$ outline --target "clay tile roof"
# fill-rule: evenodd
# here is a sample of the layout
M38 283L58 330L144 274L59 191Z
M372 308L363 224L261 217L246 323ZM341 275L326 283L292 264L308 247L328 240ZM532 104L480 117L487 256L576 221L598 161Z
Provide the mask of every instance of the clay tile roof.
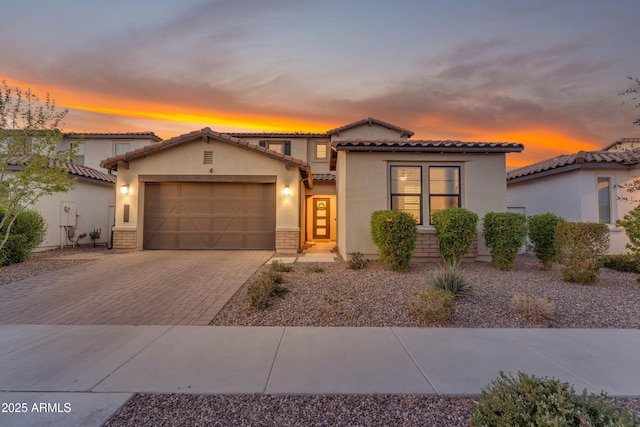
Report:
M640 146L640 137L636 138L621 138L599 149L598 151L606 151L611 149L620 144L626 143L637 144L639 148Z
M610 167L623 167L632 163L633 161L629 154L624 152L591 151L589 152L582 151L572 154L562 155L526 166L508 171L506 177L508 183L514 183L528 180L581 168Z
M523 144L504 142L473 142L451 141L409 140L400 139L402 140L352 140L334 141L332 145L333 151L351 151L374 152L396 152L400 151L411 152L433 152L437 153L454 152L474 152L485 153L496 152L500 153L521 152L524 148Z
M336 179L336 178L335 174L312 174L312 178L314 182L327 182L331 183L331 182L335 183Z
M157 141L161 141L161 138L157 136L154 132L139 132L117 133L79 133L72 132L68 133L64 133L64 138L71 139L140 139L151 139Z
M145 157L150 154L196 140L209 138L231 144L243 148L260 153L272 158L300 168L308 169L309 166L307 162L257 145L245 140L213 131L209 128L203 128L203 129L151 144L135 150L102 160L101 166L107 169L113 170L117 170L118 162L128 162L140 158Z
M287 133L267 132L246 132L242 133L227 133L231 136L239 138L262 138L260 137L269 138L318 138L327 137L327 133L314 133L292 132Z
M92 179L109 183L116 183L116 177L86 166L70 163L72 162L56 162L57 165L66 168L69 172L71 174L79 177ZM24 165L32 155L25 155L23 156L10 158L8 161L8 165L19 167ZM54 164L52 160L50 164Z
M363 125L369 125L376 124L387 128L391 130L395 130L409 137L413 136L414 132L410 130L402 128L398 126L370 117L354 122L328 131L325 133L328 135L338 134L343 131L351 129Z

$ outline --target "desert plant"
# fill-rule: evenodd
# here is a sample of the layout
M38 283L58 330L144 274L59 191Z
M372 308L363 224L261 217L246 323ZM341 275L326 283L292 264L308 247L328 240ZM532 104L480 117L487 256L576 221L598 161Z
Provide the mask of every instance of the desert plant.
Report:
M544 270L550 270L555 259L555 248L554 244L555 238L555 232L557 224L565 220L551 213L545 213L543 214L535 215L528 217L528 225L529 239L531 243L530 247L542 265Z
M640 206L637 206L623 217L623 220L619 220L616 224L623 227L627 236L630 242L626 244L626 248L630 250L633 255L640 256Z
M439 252L445 263L455 265L459 264L463 258L469 251L477 232L478 215L464 208L455 207L436 211L432 215L432 220L439 242Z
M282 286L284 279L282 273L281 273L270 268L261 272L247 287L247 294L249 297L249 308L253 310L263 310L267 308L271 305L271 301L273 297L281 297L290 291L286 287Z
M312 265L307 267L307 271L309 271L315 273L321 273L325 271L323 267L319 265Z
M24 262L32 251L43 241L46 233L46 222L39 212L32 210L24 210L17 216L9 234L6 244L0 250L0 265L8 265L16 263ZM2 229L0 235L6 231ZM0 217L4 214L0 211Z
M446 324L453 320L455 313L455 297L451 292L437 288L423 288L425 289L415 291L411 294L409 304L409 315L422 323L437 324Z
M358 252L350 253L350 257L348 263L348 268L355 270L357 270L365 268L368 262L368 261L362 253Z
M523 292L516 292L512 297L510 303L510 309L515 313L531 321L539 323L545 323L554 319L556 314L556 309L555 302L550 298L540 295Z
M291 265L285 264L277 260L273 260L269 268L273 271L280 272L289 272L293 271L293 266Z
M500 213L490 212L484 215L483 224L483 235L486 244L490 249L492 263L501 270L509 270L513 268L518 253L520 249L524 244L527 233L526 219L526 215L510 212L504 212Z
M482 390L479 402L473 409L472 424L478 426L506 427L519 426L590 426L594 427L615 426L637 426L637 419L633 414L617 405L615 401L604 394L587 396L586 391L578 397L570 384L553 378L531 376L519 371L516 378L500 372L499 377Z
M381 261L387 268L393 271L400 271L405 272L409 270L410 261L414 251L417 238L417 228L415 219L409 214L404 212L391 210L384 210L372 213L371 220L371 235L374 242L377 245Z
M445 290L451 292L455 298L462 297L472 294L473 288L467 285L466 280L462 272L457 265L444 264L433 271L430 278L430 281L433 287Z
M564 265L563 272L563 281L587 284L594 282L603 263L603 259L609 247L609 238L608 229L606 224L577 222L564 222L557 225L555 242L557 258Z

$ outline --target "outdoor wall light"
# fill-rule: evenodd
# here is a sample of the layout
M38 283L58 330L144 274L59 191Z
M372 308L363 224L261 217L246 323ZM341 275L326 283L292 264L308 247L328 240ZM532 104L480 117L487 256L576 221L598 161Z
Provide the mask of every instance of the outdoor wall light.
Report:
M129 186L127 185L124 185L120 186L120 194L125 195L127 195L129 192Z
M291 191L289 185L285 185L283 189L283 194L285 197L289 197L291 193Z

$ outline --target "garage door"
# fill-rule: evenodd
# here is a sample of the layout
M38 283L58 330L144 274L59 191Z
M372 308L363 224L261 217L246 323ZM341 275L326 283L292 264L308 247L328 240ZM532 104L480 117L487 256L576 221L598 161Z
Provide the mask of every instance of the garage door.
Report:
M144 249L275 249L275 200L276 196L274 183L233 183L225 182L203 183L172 183L168 182L156 183L147 182L145 186L144 221Z

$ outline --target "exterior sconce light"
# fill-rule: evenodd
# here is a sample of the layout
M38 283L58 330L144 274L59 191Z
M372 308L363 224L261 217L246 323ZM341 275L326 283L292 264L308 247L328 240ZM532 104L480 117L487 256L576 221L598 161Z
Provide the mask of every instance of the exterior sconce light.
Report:
M289 197L291 193L291 191L289 185L285 185L283 189L283 194L285 197Z
M124 185L120 186L120 194L125 195L127 195L129 192L129 186L127 185Z

